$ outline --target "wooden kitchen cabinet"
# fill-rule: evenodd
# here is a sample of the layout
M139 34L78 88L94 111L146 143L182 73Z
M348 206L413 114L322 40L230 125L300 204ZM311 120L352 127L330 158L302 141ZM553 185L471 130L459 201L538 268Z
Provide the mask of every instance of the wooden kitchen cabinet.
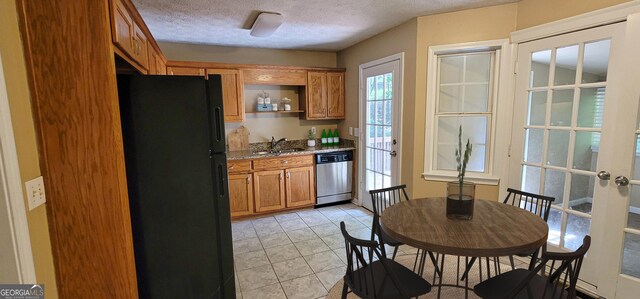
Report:
M345 99L344 80L345 72L327 72L327 118L345 118Z
M255 210L257 212L263 212L280 210L286 208L285 195L285 184L284 180L285 170L268 170L266 171L259 171L254 173L254 188Z
M164 60L161 55L161 54L156 51L153 47L149 46L148 49L149 64L148 73L150 75L166 75L166 68Z
M286 206L289 207L306 206L314 204L316 199L315 194L315 181L314 166L303 167L286 169Z
M166 70L167 75L174 75L193 76L205 76L205 69L203 68L181 67L168 66L167 65Z
M231 217L234 217L250 215L254 213L254 200L253 193L252 174L247 173L245 174L229 174L229 178L228 182L229 186L229 196Z
M344 84L344 72L309 71L308 74L306 89L304 95L305 99L301 103L306 111L305 114L305 119L311 120L332 119L344 119L345 115Z
M243 93L244 85L242 74L238 69L207 69L206 71L207 75L216 74L221 75L222 85L224 112L224 122L243 122L245 119L245 102Z
M146 36L139 26L134 22L133 25L133 55L134 60L140 64L144 69L148 69L149 62L148 55L148 40Z

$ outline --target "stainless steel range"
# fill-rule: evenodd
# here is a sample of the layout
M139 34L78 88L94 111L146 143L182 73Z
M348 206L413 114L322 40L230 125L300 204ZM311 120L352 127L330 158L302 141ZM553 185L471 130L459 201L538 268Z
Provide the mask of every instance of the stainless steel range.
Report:
M350 201L352 198L352 178L353 156L353 151L341 151L328 153L316 154L316 172L317 194L317 201L316 206L321 206Z

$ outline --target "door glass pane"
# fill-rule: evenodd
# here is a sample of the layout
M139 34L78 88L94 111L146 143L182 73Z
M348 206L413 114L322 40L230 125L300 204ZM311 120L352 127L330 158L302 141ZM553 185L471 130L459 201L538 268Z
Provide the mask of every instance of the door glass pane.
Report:
M484 84L474 84L465 86L464 107L464 112L488 112L489 92L489 83Z
M535 91L533 92L529 92L529 99L528 116L527 125L544 125L546 117L547 95L547 91Z
M567 213L567 221L566 228L564 236L564 247L571 250L575 250L582 245L583 239L585 235L589 234L591 219Z
M392 142L392 127L388 126L387 126L385 127L384 128L384 144L383 149L389 151L391 150Z
M610 39L588 43L586 43L584 47L584 57L583 62L582 83L606 82L607 78L607 74L610 46Z
M636 277L640 277L640 236L635 234L629 233L625 233L624 249L622 267L621 273L629 275Z
M440 83L459 83L463 82L464 60L464 56L451 56L447 57L440 57Z
M483 53L481 54L474 54L466 56L466 65L465 82L489 82L491 65L491 54L487 53Z
M569 89L567 90L554 90L552 96L551 119L551 126L571 126L571 121L573 105L573 101L574 89Z
M551 50L546 50L532 53L531 60L531 77L529 87L541 87L548 86L549 76L550 70L551 54Z
M549 132L549 137L547 155L547 164L550 165L562 167L566 167L567 163L567 159L569 139L569 131L551 130Z
M577 127L598 128L602 127L606 87L599 87L597 88L583 88L580 90L580 94L578 114Z
M584 213L591 214L592 206L595 184L595 176L591 176L579 174L572 174L570 194L569 205L570 209L579 211Z
M563 198L565 182L565 173L561 171L550 169L546 169L545 174L544 195L551 196L555 198L553 205L559 206L561 207L563 202Z
M460 106L462 103L462 93L463 85L444 85L440 86L439 97L439 112L457 112L463 110Z
M559 245L560 243L561 234L562 216L562 212L556 209L551 208L549 216L547 223L548 223L549 229L548 242L552 244Z
M392 100L386 100L383 102L384 106L384 124L387 125L391 125L392 123Z
M531 163L542 163L542 150L543 146L544 130L540 129L526 129L525 152L525 161Z
M384 96L384 79L383 75L380 75L376 76L375 88L376 88L375 96L375 100L382 100Z
M627 227L640 230L640 185L631 185L631 189L629 203L628 216L627 223Z
M538 194L540 191L540 180L541 168L539 167L527 166L523 166L522 183L521 189L526 192L534 193Z
M598 158L598 152L600 144L600 132L576 132L575 136L575 141L573 157L573 168L576 169L591 171L595 171Z
M566 47L558 48L556 52L556 57L555 74L554 81L555 85L562 85L575 84L578 57L579 45L573 45Z

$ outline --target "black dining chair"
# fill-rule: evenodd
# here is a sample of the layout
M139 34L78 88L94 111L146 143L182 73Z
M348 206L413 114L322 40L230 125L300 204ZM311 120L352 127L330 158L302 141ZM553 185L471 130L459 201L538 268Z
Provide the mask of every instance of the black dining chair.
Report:
M395 259L400 245L404 244L394 239L382 231L380 223L380 217L386 208L405 200L410 200L406 192L406 185L400 185L382 189L372 190L369 191L372 200L373 212L373 222L371 235L371 239L374 240L376 236L380 242L382 253L386 255L385 244L394 248L392 259Z
M341 221L340 228L345 241L345 248L347 256L347 265L346 272L343 278L343 286L342 299L346 298L349 290L361 298L411 298L426 294L431 291L431 284L415 273L381 253L378 242L374 240L363 240L352 237L347 231L345 227L345 223Z
M554 197L536 194L509 188L507 190L507 195L503 201L503 203L518 207L540 216L547 223L550 212L551 206L555 199ZM529 271L535 267L540 248L537 249L517 254L517 256L524 257L530 257ZM494 257L493 259L495 274L500 274L501 270L499 257ZM471 259L466 268L461 279L464 280L467 276L470 269L476 260L475 257ZM487 279L491 276L489 264L490 264L489 258L486 258L487 270ZM512 270L515 269L514 256L508 256ZM482 271L483 267L479 267L480 271Z
M567 253L547 252L545 244L542 250L541 262L532 270L524 269L516 269L503 273L478 284L474 288L474 293L480 297L486 299L495 299L520 298L535 299L539 298L550 299L569 299L576 298L576 286L580 271L583 259L590 246L591 239L588 235L583 238L583 244L576 251Z

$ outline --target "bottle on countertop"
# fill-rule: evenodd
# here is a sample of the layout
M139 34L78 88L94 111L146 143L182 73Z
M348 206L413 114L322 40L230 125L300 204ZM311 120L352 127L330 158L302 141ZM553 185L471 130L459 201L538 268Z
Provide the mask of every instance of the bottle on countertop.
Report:
M339 134L337 130L337 129L334 130L333 139L333 144L337 146L338 144L339 146Z
M327 145L327 135L325 130L323 129L321 136L321 144L323 145Z
M332 146L333 144L333 134L331 129L329 129L327 135L327 145Z

